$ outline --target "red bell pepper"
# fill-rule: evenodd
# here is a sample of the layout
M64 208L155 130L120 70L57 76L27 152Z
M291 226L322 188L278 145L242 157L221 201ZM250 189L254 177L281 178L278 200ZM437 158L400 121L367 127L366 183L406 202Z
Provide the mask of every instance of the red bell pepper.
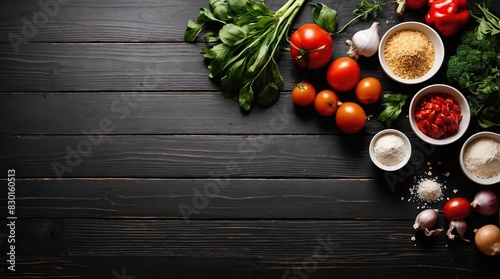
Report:
M453 35L456 33L468 22L470 15L466 0L427 0L430 7L425 19L427 23L434 26L442 35L448 37Z

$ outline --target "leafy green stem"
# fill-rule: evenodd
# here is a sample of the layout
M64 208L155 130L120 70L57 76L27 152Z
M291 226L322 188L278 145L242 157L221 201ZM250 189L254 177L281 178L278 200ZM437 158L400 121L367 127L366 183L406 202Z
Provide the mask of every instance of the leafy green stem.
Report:
M342 32L349 26L356 21L362 19L362 20L366 20L371 17L377 17L382 11L383 6L387 5L387 4L395 2L395 0L392 0L384 3L374 0L373 1L373 3L370 3L366 0L362 0L360 4L357 6L353 12L356 16L348 22L341 28L337 31L337 33L341 33Z

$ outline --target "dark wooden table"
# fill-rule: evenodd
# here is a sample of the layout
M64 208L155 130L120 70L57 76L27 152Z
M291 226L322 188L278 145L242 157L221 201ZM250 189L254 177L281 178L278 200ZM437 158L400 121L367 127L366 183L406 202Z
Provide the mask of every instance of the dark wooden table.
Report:
M499 279L499 259L480 255L474 244L459 240L449 241L444 234L429 239L413 231L412 224L422 205L409 191L418 177L427 176L430 169L446 187L445 198L462 195L470 200L480 187L466 179L458 166L458 152L465 138L480 130L474 118L465 136L456 143L441 148L425 145L415 137L408 124L407 107L393 127L410 135L415 155L402 172L386 173L378 170L369 159L368 145L372 135L386 127L372 118L361 133L351 136L339 132L331 118L318 117L312 109L297 109L291 102L290 91L304 73L294 65L288 53L283 52L279 65L285 81L285 88L278 103L269 109L253 108L249 114L242 113L234 101L223 97L218 86L209 80L207 66L199 52L204 43L188 44L182 40L188 19L196 19L200 7L208 7L208 0L156 0L64 1L4 0L0 9L0 158L1 187L0 278L399 278L477 278L491 272ZM427 83L404 87L384 75L376 57L359 59L363 76L375 76L383 82L384 92L402 92L410 96L427 84L447 82L443 70ZM409 20L423 21L425 10L407 11L402 17L395 14L395 4L388 4L377 19L380 23L380 36L397 23ZM345 41L357 31L368 27L372 21L355 23L343 33L334 35L334 58L344 56L348 48ZM340 24L347 22L359 1L322 1L339 12ZM487 223L498 223L498 215L483 218L474 212L468 220L467 237L473 238L472 229ZM293 29L313 19L307 3L293 25ZM326 88L323 69L308 74L315 83ZM445 38L447 59L454 50L457 38ZM379 103L365 109L376 116L382 110ZM15 192L9 193L7 178L15 178ZM274 11L285 2L273 0L267 3ZM14 212L8 212L8 200L15 200ZM500 6L495 0L492 9L500 16ZM352 92L341 95L344 100L353 99ZM441 215L437 225L447 228ZM499 193L499 184L488 187ZM433 207L440 208L444 202L437 202Z

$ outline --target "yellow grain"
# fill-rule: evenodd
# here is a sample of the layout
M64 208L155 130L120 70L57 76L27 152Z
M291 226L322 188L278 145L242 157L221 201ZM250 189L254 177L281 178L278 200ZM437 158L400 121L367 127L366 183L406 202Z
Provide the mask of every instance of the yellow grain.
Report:
M435 51L434 46L431 41L426 35L419 31L413 30L401 30L392 35L387 41L384 53L387 64L390 70L396 75L405 79L413 79L421 77L431 69L434 63L435 57Z

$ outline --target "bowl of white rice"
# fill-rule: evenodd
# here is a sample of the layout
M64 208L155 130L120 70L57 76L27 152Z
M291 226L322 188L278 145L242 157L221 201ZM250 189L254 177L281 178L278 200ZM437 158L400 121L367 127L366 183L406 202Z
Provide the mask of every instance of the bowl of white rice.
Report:
M378 54L380 63L383 70L391 79L404 84L417 84L426 81L435 75L441 67L443 63L445 55L445 50L443 42L438 33L432 28L426 24L412 21L397 24L391 28L384 34L379 43L379 50Z
M386 171L397 171L407 164L411 156L411 144L407 136L399 130L393 129L384 129L373 136L369 146L369 154L372 161L379 168Z
M459 157L460 165L462 170L467 177L474 182L483 185L491 185L500 182L500 134L487 131L483 131L472 135L465 141L461 149Z

